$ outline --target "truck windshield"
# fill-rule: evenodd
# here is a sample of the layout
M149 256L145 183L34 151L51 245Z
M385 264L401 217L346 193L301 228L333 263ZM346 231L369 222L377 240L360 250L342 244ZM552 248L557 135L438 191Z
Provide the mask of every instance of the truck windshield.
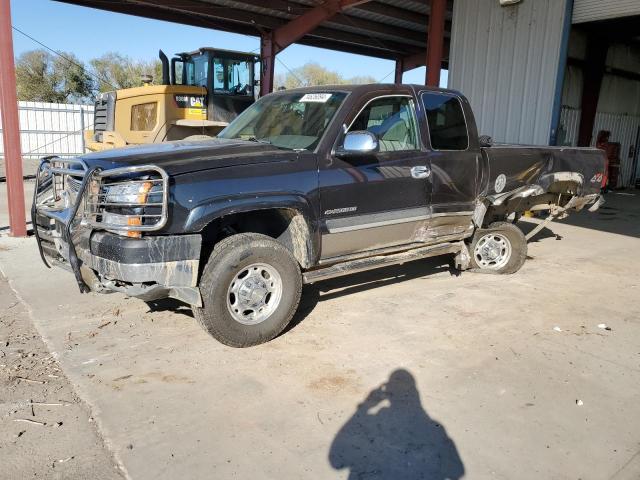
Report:
M250 62L227 58L214 58L213 65L213 92L219 94L244 95L253 95L253 83L251 77L252 67Z
M229 139L240 139L268 143L281 148L297 150L313 150L321 139L327 127L346 96L346 92L326 92L296 93L292 92L268 95L262 98L246 110L217 136Z

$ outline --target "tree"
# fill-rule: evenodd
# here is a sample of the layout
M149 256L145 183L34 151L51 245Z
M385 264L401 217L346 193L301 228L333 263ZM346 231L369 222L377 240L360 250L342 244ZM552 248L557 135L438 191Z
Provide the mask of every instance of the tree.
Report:
M97 82L97 90L101 92L134 87L142 85L141 80L142 75L148 74L153 76L153 84L160 84L162 81L162 65L160 61L156 60L147 62L134 60L127 56L113 52L109 52L98 58L92 59L90 63L94 70L98 79Z
M83 101L92 97L93 87L93 81L81 62L71 53L62 53L56 56L44 50L33 50L21 54L16 61L16 76L18 99L26 101L34 101L58 103Z
M323 85L355 84L376 83L376 79L370 76L357 76L346 79L337 72L328 69L314 62L309 62L300 67L288 72L286 75L280 74L276 75L275 84L276 88L285 87L286 89L310 86Z

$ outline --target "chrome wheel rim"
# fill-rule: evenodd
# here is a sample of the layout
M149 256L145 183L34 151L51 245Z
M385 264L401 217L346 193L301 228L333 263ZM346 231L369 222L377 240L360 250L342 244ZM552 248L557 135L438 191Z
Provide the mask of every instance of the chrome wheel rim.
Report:
M277 308L282 297L283 286L281 276L275 268L267 264L256 263L244 267L235 274L228 288L227 297L227 307L232 317L241 324L248 325L256 325L268 319Z
M511 244L507 237L498 233L488 233L480 238L476 244L474 250L474 257L477 264L480 268L497 270L503 267L509 262L512 251Z

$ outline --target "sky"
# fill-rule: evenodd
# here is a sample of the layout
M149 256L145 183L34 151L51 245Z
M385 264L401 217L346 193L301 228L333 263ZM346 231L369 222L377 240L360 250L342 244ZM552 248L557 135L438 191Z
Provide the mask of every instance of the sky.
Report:
M50 0L11 0L12 25L54 50L71 52L84 62L110 51L121 53L139 60L150 60L157 57L159 48L169 55L206 46L235 50L259 52L259 38L142 18L60 3ZM277 55L276 73L286 73L288 68L292 70L309 62L315 62L348 78L360 75L369 75L381 81L393 82L394 61L385 60L294 44ZM14 30L14 51L17 56L26 51L42 47ZM403 79L405 83L424 83L425 71L423 67L405 73ZM443 70L441 77L441 86L446 86L447 74Z

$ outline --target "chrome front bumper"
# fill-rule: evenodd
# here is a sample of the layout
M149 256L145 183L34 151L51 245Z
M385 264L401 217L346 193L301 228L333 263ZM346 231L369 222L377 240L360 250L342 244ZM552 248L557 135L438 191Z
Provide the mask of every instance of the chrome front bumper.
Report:
M65 168L49 168L50 178L44 193L40 183L42 167L48 160L44 159L38 171L31 214L34 231L41 257L47 268L53 265L72 270L81 292L95 291L102 292L116 291L148 300L166 297L174 297L193 305L202 305L198 287L199 259L201 247L201 238L200 234L163 236L144 236L140 238L133 238L104 231L96 227L95 222L87 222L77 218L83 203L88 180L94 172L82 164L83 170L74 170L68 167L78 165L80 161L59 161L68 164ZM68 175L83 178L74 199L66 198L55 207L50 200L52 189L54 197L59 196L55 191L56 175Z

